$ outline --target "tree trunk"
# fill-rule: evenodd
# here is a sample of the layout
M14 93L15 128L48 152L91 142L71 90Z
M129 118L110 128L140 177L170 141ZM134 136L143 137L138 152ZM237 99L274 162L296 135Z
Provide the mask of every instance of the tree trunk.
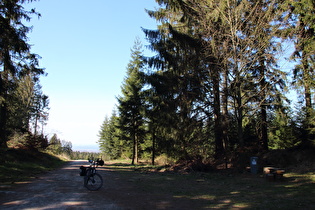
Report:
M261 80L260 79L261 98L262 99L260 107L261 111L261 126L260 142L261 146L262 144L262 149L266 151L268 150L268 139L267 120L267 108L265 104L266 94L266 89L265 91L266 86L265 73L265 68L264 59L260 59L259 64Z
M300 38L302 44L299 46L302 52L302 63L303 67L302 72L303 70L303 76L302 80L304 87L305 106L306 112L306 120L305 118L306 123L305 127L306 131L306 135L304 139L303 137L302 143L307 147L311 145L312 134L311 136L310 131L310 130L312 126L310 122L311 121L311 117L312 103L312 96L311 89L310 85L313 79L311 76L310 71L310 67L308 63L307 53L303 41L312 37L314 33L313 29L306 29L306 25L303 21L304 15L301 15L300 22L300 35L299 40Z
M268 136L267 119L267 112L266 107L265 105L261 105L261 143L263 150L267 151L268 149Z
M133 158L132 165L136 164L134 163L139 163L138 156L138 139L136 134L134 134L133 139L133 145L134 143L133 152Z
M305 59L303 55L303 58L303 78L305 102L306 117L305 122L306 120L306 127L305 125L306 132L306 136L307 137L303 138L303 142L304 146L310 146L311 144L312 136L310 132L311 128L312 128L311 121L312 100L311 95L311 89L309 84L311 79L310 77L309 68L309 67L306 61L306 57Z
M155 133L155 128L152 133L152 165L155 165L155 151L156 153L155 148L155 143L156 139L154 138L156 138Z
M236 108L237 118L238 126L237 124L238 135L238 139L240 147L243 148L244 146L243 129L243 113L242 100L241 87L241 83L239 82L237 82L236 87L237 106Z
M216 66L213 70L213 82L214 102L214 124L215 144L215 157L218 158L223 155L224 151L223 142L223 136L221 122L221 112L220 93L220 75L219 71L217 67Z
M225 72L223 76L224 81L223 82L223 86L222 105L222 122L223 146L225 151L227 150L228 146L228 141L229 143L228 136L229 125L228 108L228 70L225 70Z
M132 135L133 146L132 161L132 163L130 164L134 165L135 164L136 150L136 145L135 134Z
M0 148L7 148L8 134L7 122L8 114L8 106L7 101L8 97L7 93L8 89L8 87L9 70L6 58L3 62L4 64L4 68L2 72L0 72ZM5 55L5 57L8 58L9 54L6 50Z

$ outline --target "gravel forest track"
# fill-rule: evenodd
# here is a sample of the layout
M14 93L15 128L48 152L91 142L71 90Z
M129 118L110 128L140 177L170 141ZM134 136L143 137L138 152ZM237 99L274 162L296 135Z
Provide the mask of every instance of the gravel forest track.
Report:
M100 167L98 169L98 173L103 177L104 183L103 187L98 191L88 191L83 185L83 177L79 176L79 168L82 164L87 166L88 161L70 161L61 168L51 171L32 180L26 183L20 183L8 186L0 186L0 209L32 209L36 210L57 209L127 209L118 205L111 199L107 197L109 188L113 187L113 184L110 184L111 180L110 175L104 168Z
M101 189L97 191L89 191L83 185L83 177L79 176L79 167L83 165L88 166L88 161L69 161L62 167L39 176L26 183L16 183L12 185L0 185L0 209L9 210L15 209L22 210L88 209L131 210L170 209L174 210L213 209L315 209L314 196L314 172L303 175L297 174L288 175L282 180L270 182L260 175L246 174L232 174L224 172L186 174L170 172L155 172L148 170L141 170L132 167L128 164L111 162L106 162L104 166L98 168L98 173L103 177L104 183Z

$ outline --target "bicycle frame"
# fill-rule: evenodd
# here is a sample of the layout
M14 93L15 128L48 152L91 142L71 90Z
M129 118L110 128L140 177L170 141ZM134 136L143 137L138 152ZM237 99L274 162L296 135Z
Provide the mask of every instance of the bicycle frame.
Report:
M82 166L80 167L81 171L80 175L83 176L84 176L84 186L88 189L92 191L93 191L97 190L101 188L103 184L103 180L102 178L97 172L96 168L100 165L102 166L104 163L105 162L101 159L97 159L96 161L92 160L89 160L90 165L87 167Z
M89 170L91 172L89 173L95 174L96 172L96 168L98 167L98 163L96 161L90 160L89 161L90 165L87 169L87 174Z

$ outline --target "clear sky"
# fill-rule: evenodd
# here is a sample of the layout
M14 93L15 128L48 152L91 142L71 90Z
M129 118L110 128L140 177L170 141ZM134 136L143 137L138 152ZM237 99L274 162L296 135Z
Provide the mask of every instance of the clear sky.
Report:
M40 78L44 93L50 97L50 111L48 124L45 129L46 134L56 133L61 140L71 141L73 145L73 150L98 148L97 140L100 127L106 116L110 116L117 102L116 98L120 93L120 87L126 74L126 67L130 59L130 52L137 35L146 46L145 37L140 27L151 29L156 28L156 22L147 15L145 9L154 9L157 5L154 0L91 0L87 1L81 0L42 0L25 5L25 8L35 8L42 15L41 19L34 16L28 25L32 25L33 29L29 36L29 43L33 45L32 52L41 55L40 66L46 69L48 76Z

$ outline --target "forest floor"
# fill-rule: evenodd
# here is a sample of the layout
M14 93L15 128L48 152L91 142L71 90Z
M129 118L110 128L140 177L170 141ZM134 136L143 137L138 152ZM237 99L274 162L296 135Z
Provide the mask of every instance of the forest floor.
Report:
M104 180L104 186L98 191L89 191L83 187L83 177L79 176L79 165L86 165L88 161L68 161L63 167L38 176L27 182L18 182L12 185L0 185L0 209L36 209L40 210L49 209L152 209L206 209L210 208L219 209L315 209L315 171L304 173L286 173L282 180L268 181L261 174L237 173L224 170L208 172L193 172L187 173L161 170L157 170L151 166L133 166L125 162L108 162L98 170Z

